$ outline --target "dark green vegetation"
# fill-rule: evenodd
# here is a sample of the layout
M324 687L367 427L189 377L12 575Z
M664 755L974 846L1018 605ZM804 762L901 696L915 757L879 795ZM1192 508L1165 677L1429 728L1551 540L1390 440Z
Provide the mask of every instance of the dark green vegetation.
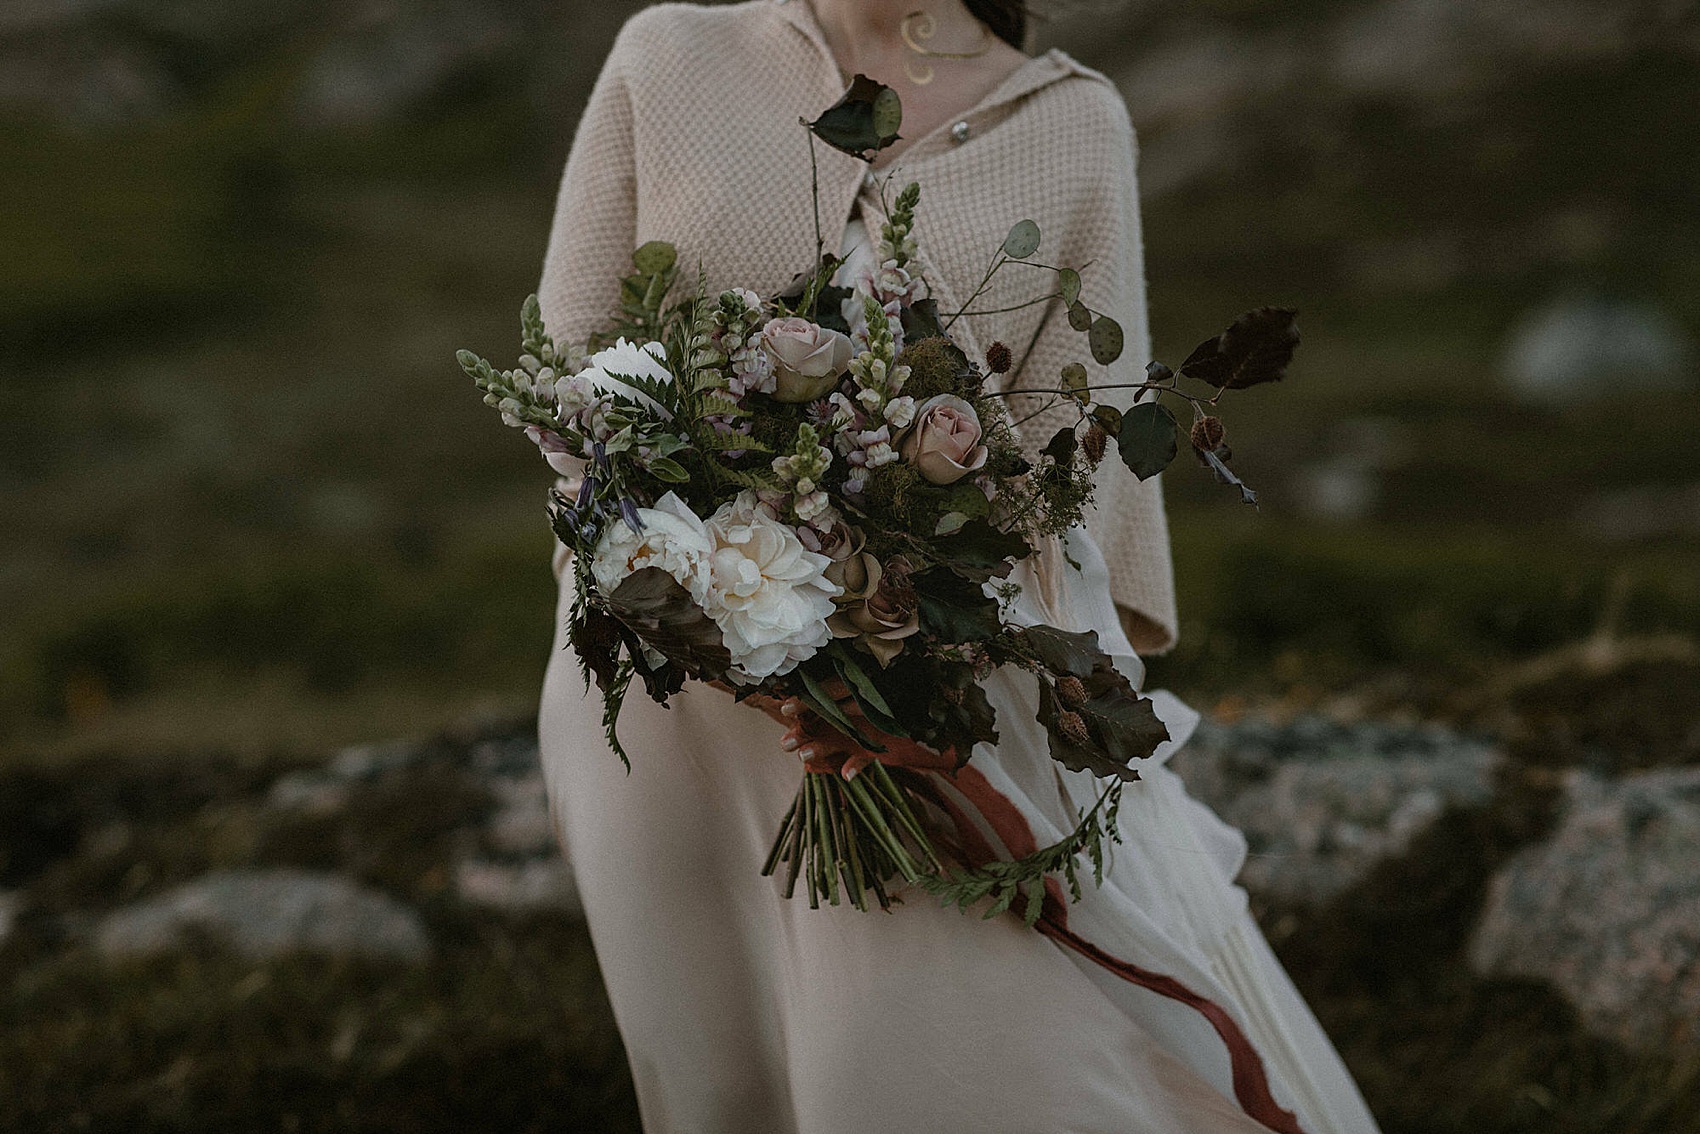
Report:
M174 109L138 125L65 127L16 114L0 124L0 531L5 535L0 614L0 888L27 887L33 913L0 952L0 1130L631 1129L629 1089L581 928L473 919L442 902L443 835L472 807L452 776L384 787L332 829L273 824L252 802L268 771L353 740L431 733L489 703L525 706L534 696L553 630L544 466L488 413L452 361L457 345L504 350L537 271L557 170L591 71L628 5L560 4L541 60L469 67L403 117L345 129L304 124L293 111L293 84L330 31L329 6L300 5L301 24L221 54L156 36L189 93ZM1680 36L1648 32L1642 45L1534 64L1520 57L1426 98L1287 79L1207 107L1226 139L1211 171L1147 202L1147 238L1157 356L1175 360L1236 312L1264 302L1300 308L1305 341L1288 381L1225 398L1236 468L1261 495L1263 511L1245 509L1182 457L1168 477L1184 623L1181 646L1152 675L1203 705L1244 700L1430 714L1498 730L1514 756L1493 809L1450 818L1421 852L1325 911L1268 910L1266 924L1393 1134L1700 1130L1696 1068L1587 1040L1559 1001L1537 987L1473 981L1460 959L1463 936L1493 865L1549 823L1556 769L1695 762L1700 669L1677 660L1562 665L1565 652L1603 629L1634 643L1700 627L1700 539L1692 531L1608 544L1577 522L1594 492L1700 483L1700 398L1673 394L1537 410L1510 400L1495 377L1501 336L1525 307L1573 286L1657 301L1700 334L1700 149L1700 75ZM157 891L210 866L245 863L339 866L422 905L440 950L418 971L302 960L255 966L213 953L107 971L65 940L84 913ZM1067 47L1110 71L1210 33L1310 49L1366 4L1337 0L1271 5L1219 0L1174 17L1141 5ZM1351 525L1301 518L1300 467L1337 453L1365 418L1386 433L1377 504ZM1135 107L1151 172L1190 117Z

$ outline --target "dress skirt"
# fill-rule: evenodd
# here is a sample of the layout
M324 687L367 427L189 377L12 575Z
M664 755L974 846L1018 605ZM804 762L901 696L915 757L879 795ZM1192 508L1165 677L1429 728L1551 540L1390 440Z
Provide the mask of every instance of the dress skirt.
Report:
M585 687L564 630L572 576L563 572L560 624L542 695L539 730L548 793L632 1070L646 1134L1050 1134L1224 1134L1281 1130L1323 1134L1372 1134L1377 1128L1347 1071L1261 935L1234 880L1246 854L1243 838L1190 796L1163 763L1194 729L1198 715L1168 693L1151 694L1173 737L1125 788L1113 861L1104 883L1034 930L1012 912L986 920L910 890L889 913L787 900L759 870L803 773L797 757L780 749L781 726L722 692L692 682L664 708L634 689L619 720L631 774L603 741L601 696ZM1013 854L1024 837L1043 845L1064 836L1099 790L1090 776L1065 771L1049 757L1030 676L1006 669L987 682L999 719L1000 745L978 747L959 795L1003 814L984 834ZM1010 618L1092 630L1137 685L1144 671L1117 627L1101 556L1082 531L1019 568L1022 593Z

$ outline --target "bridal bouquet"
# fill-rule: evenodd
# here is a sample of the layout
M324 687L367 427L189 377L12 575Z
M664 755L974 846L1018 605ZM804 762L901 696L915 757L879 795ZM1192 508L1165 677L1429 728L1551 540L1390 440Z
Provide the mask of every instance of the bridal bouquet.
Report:
M608 744L626 760L616 729L621 704L633 682L662 704L694 678L770 708L794 698L875 758L804 773L795 804L783 818L764 872L784 871L787 897L802 876L812 903L888 904L897 878L965 906L987 897L995 914L1023 897L1028 920L1038 917L1046 874L1061 873L1077 898L1083 857L1100 877L1122 785L1168 735L1161 721L1099 647L1096 634L1009 623L1015 564L1083 520L1097 467L1113 451L1135 477L1152 477L1176 455L1183 433L1161 396L1179 397L1194 410L1184 441L1217 476L1256 500L1228 468L1221 421L1210 411L1222 391L1280 378L1298 339L1291 311L1260 308L1204 344L1175 372L1154 362L1138 387L1156 394L1124 413L1098 400L1082 363L1022 391L1075 405L1076 423L1052 435L1035 460L1023 455L1001 380L1017 363L1001 342L970 359L949 334L957 313L939 312L919 269L915 226L921 188L911 183L888 202L871 269L847 280L838 259L824 254L781 295L682 288L675 249L658 241L637 249L612 324L588 343L555 343L543 325L535 295L525 303L520 365L503 371L465 350L458 361L509 425L522 429L574 488L551 497L553 531L574 552L570 642L604 699ZM1056 761L1105 779L1104 791L1065 840L1019 861L968 866L951 860L949 822L934 780L998 739L997 715L979 683L999 666L1017 666L1038 678L1039 716ZM896 138L900 112L894 92L860 76L841 101L807 126L814 138L866 159ZM1122 328L1083 300L1078 270L1041 264L1055 275L1054 299L1103 365L1120 356ZM1006 262L1037 263L1040 229L1025 219L1012 227L965 310ZM884 763L879 754L930 752L935 773ZM1181 375L1214 389L1209 398L1180 390Z

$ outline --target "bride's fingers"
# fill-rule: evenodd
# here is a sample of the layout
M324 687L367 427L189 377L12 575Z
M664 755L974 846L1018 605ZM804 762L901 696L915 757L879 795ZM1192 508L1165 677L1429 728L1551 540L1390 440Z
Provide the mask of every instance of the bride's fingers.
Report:
M865 768L876 760L876 756L872 753L862 749L858 749L845 760L840 773L847 780L853 779Z

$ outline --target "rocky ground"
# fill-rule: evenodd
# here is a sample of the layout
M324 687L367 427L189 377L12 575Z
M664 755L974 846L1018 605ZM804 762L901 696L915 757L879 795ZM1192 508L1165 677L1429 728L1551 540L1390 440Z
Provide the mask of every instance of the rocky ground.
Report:
M9 771L0 785L0 1019L0 1129L456 1129L500 1115L509 1129L635 1129L629 1084L567 874L554 848L530 719L475 723L429 740L347 748L322 763L247 767L231 762ZM1252 851L1243 880L1270 935L1393 1131L1693 1131L1700 1102L1700 875L1700 723L1627 728L1639 708L1700 693L1700 667L1668 662L1579 674L1557 662L1471 724L1268 704L1210 719L1174 764L1201 797L1245 831Z

